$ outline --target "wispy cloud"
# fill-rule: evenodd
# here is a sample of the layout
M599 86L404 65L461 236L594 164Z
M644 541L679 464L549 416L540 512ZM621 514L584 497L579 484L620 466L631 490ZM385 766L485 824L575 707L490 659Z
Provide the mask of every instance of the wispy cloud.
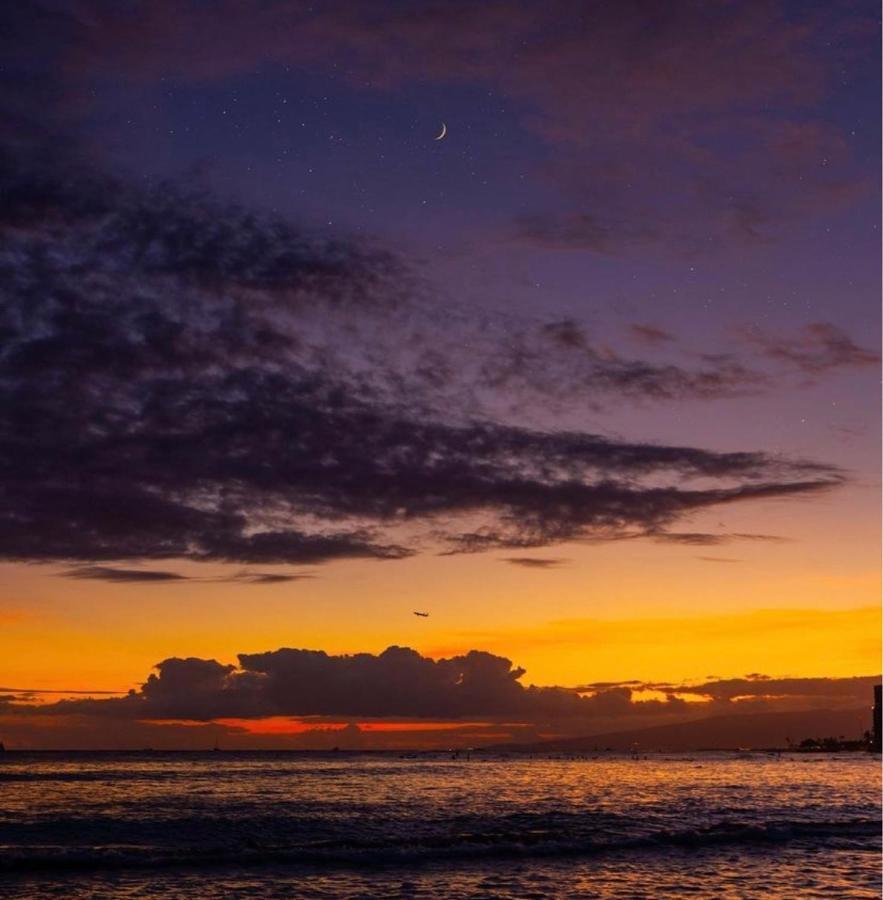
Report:
M562 558L534 557L509 557L502 559L503 562L524 568L533 569L544 569L557 568L569 562L569 560Z
M310 573L283 574L281 573L256 573L246 572L217 580L222 580L227 582L251 584L264 585L268 585L286 583L313 578L314 576Z
M861 347L839 327L827 322L817 322L808 324L797 336L776 336L765 333L756 328L743 332L744 337L765 356L809 376L818 376L834 370L875 367L879 365L880 356L876 351Z
M386 92L414 82L441 86L468 82L503 96L525 129L545 144L549 164L539 176L559 190L564 201L523 214L515 224L517 236L540 246L606 253L657 240L704 250L718 241L762 241L781 221L850 201L864 186L846 137L817 113L818 103L846 60L873 59L872 27L862 27L863 12L849 5L795 10L776 0L723 5L681 0L650 9L638 0L588 5L575 0L538 4L524 0L408 4L407 10L369 7L343 0L309 8L294 0L253 8L223 0L209 9L193 3L90 9L90 15L43 16L42 31L65 36L52 47L63 57L71 94L96 77L143 85L170 76L200 85L251 72L260 64L304 65L333 75L363 91ZM201 34L199 45L180 43L185 34ZM332 61L347 58L345 70Z
M162 584L170 582L225 583L263 585L287 583L314 577L311 573L304 572L292 573L267 573L246 571L217 577L184 575L168 571L145 569L126 569L109 566L81 566L61 572L61 577L83 580L94 580L115 583L153 583Z
M675 342L676 340L675 336L666 330L654 325L642 323L633 323L629 325L629 332L632 337L642 343L649 345L656 345Z
M63 577L81 580L96 580L120 583L136 583L140 582L149 583L161 583L187 580L186 577L173 572L156 570L123 569L105 566L83 566L60 573Z
M533 430L464 414L459 422L412 400L407 380L394 392L386 353L358 361L305 338L319 318L326 323L342 308L347 322L392 323L408 301L408 268L393 255L352 242L316 238L293 225L166 186L150 192L53 158L53 165L9 156L2 171L10 190L0 220L4 243L0 264L10 286L2 317L5 338L0 364L4 396L4 504L0 519L0 552L5 559L82 562L70 575L116 581L179 581L177 574L103 565L118 560L155 561L174 558L253 564L317 564L345 558L400 559L417 551L421 531L453 551L540 547L569 540L630 537L645 533L684 542L670 527L690 512L729 503L818 493L841 483L835 467L755 453L726 453L609 439L588 433ZM560 352L584 352L594 376L621 393L718 392L729 375L685 373L583 351L576 325L555 323L535 335L535 344L486 359L480 383L504 393L519 381L528 351L553 362Z
M699 546L713 546L741 540L757 542L765 542L778 543L787 542L789 538L773 535L732 532L711 533L707 532L682 532L673 531L653 533L647 535L657 542ZM711 557L700 557L706 559L711 559Z

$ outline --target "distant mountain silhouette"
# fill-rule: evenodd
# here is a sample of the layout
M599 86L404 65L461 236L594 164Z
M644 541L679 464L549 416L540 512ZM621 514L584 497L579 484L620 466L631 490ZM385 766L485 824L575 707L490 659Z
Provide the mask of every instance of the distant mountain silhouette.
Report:
M843 710L818 710L736 714L711 717L679 723L527 744L498 745L495 749L543 752L582 752L605 748L628 750L636 746L638 750L689 751L703 749L768 748L787 748L789 738L795 746L808 737L844 736L855 740L871 727L870 709L856 708Z

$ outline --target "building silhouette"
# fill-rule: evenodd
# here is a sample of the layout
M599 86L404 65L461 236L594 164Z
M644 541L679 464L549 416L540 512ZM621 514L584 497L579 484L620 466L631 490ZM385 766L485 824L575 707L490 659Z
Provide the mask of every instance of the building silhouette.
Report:
M879 685L874 685L874 698L873 719L872 738L871 749L875 752L881 752L881 742L883 742L883 730L881 730L881 724L883 724L883 686Z

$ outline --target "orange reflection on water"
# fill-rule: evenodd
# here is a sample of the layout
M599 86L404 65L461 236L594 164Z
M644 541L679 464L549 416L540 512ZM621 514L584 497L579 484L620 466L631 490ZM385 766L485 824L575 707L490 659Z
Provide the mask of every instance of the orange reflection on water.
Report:
M212 724L234 729L255 735L288 734L300 734L316 731L321 732L338 731L355 726L361 732L400 733L450 731L455 732L467 729L504 727L488 721L467 722L461 721L423 721L419 720L391 721L330 721L281 716L274 716L258 719L232 718L220 718L212 720ZM154 724L179 724L206 725L204 722L173 720L149 720ZM494 732L492 737L499 737L498 732Z

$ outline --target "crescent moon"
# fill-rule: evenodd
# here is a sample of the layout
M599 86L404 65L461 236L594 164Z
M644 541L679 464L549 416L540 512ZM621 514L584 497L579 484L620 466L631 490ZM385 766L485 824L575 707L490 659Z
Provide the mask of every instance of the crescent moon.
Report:
M434 138L435 141L439 141L445 138L447 131L446 124L442 121L442 129L439 135Z

